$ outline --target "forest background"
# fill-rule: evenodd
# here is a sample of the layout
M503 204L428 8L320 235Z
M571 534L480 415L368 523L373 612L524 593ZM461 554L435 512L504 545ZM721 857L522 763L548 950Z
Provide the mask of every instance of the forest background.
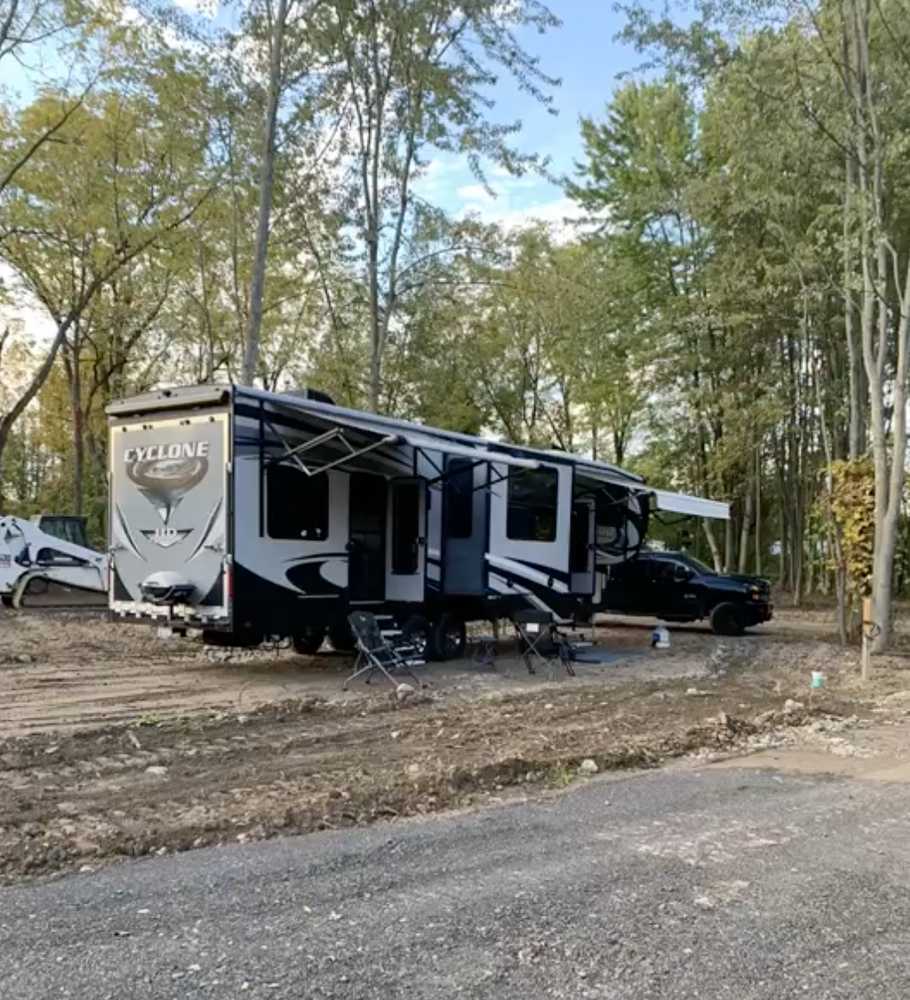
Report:
M561 103L560 79L571 50L549 64L537 54L566 17L584 25L586 3L527 0L248 0L222 5L112 0L0 0L0 511L24 515L45 511L84 514L96 542L106 535L106 403L162 384L233 380L277 389L309 385L330 393L337 402L508 440L583 452L645 474L651 483L731 501L733 517L724 527L660 525L655 534L726 569L768 574L795 604L816 593L837 598L843 635L855 631L859 598L871 592L886 648L894 599L910 590L910 525L905 502L907 342L910 319L910 7L905 0L705 0L674 6L622 3L615 15L629 71L583 115ZM545 156L501 105L501 94L518 94L535 113L578 129L578 156L568 166ZM505 182L548 185L560 198L541 212L486 212ZM461 208L453 208L450 187L467 172Z

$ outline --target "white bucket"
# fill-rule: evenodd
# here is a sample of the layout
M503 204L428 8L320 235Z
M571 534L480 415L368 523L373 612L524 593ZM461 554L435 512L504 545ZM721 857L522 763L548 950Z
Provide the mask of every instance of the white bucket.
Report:
M667 649L671 646L669 630L664 626L659 624L652 632L651 641L652 648Z
M811 674L810 688L815 689L823 688L825 684L825 674L820 671L812 671Z

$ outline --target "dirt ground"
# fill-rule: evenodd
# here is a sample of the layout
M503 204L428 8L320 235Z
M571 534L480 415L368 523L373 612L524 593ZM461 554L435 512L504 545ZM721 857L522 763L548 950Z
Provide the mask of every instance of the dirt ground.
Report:
M162 853L216 843L363 823L524 795L548 794L593 770L651 767L673 758L701 763L737 753L767 754L794 748L842 760L876 755L868 735L910 714L910 638L902 633L897 655L877 661L873 685L860 686L856 652L835 645L830 613L783 611L774 623L742 638L719 638L700 628L673 628L671 650L649 649L650 624L612 619L598 627L596 640L615 655L609 664L578 665L578 677L543 671L530 678L507 640L493 669L465 661L428 667L426 690L398 693L386 683L354 684L347 694L341 690L352 659L331 652L303 658L281 648L227 656L191 640L159 638L148 626L124 625L88 613L2 613L0 621L0 881L96 866L121 857ZM816 693L808 689L811 670L824 670L827 686Z

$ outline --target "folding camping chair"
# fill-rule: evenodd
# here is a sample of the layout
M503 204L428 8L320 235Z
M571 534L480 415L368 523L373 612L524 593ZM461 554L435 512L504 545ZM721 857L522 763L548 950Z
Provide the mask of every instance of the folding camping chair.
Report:
M573 664L573 648L568 638L559 631L552 612L530 609L515 612L511 618L518 637L521 656L530 674L535 674L534 660L540 662L550 668L557 658L570 676L576 676Z
M384 635L379 626L376 616L368 612L353 612L347 617L358 653L352 674L347 678L343 686L344 691L350 682L365 673L368 684L373 673L379 670L394 686L398 683L392 674L405 674L412 678L417 686L422 685L411 668L425 665L425 660L414 645L399 641L397 636Z

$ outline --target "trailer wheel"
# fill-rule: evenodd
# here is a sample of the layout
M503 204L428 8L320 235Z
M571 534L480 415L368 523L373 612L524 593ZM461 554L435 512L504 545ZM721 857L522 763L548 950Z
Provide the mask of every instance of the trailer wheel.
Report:
M744 627L738 607L731 603L723 603L716 606L711 613L710 623L715 634L730 636L743 634Z
M322 644L325 637L325 629L320 626L308 626L292 637L292 641L295 652L301 655L313 655L318 651Z
M465 623L461 618L452 613L446 612L432 625L432 652L433 658L442 661L461 658L464 654L466 639Z
M431 659L433 654L432 643L432 629L427 618L419 614L413 614L407 618L402 627L402 636L404 641L412 645L419 656L424 659Z
M328 636L334 650L341 652L351 652L355 650L356 646L356 642L351 632L350 627L347 622L342 622L330 626L328 630Z

